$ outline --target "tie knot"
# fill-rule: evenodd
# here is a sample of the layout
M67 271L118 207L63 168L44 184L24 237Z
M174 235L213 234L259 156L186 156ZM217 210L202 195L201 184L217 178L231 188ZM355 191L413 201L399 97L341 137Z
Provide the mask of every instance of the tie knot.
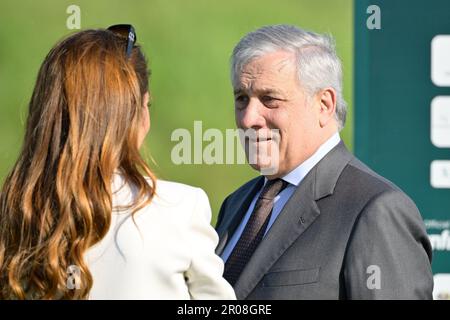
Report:
M268 200L272 200L287 186L287 182L279 178L271 180L268 180L260 194L259 198L268 199Z

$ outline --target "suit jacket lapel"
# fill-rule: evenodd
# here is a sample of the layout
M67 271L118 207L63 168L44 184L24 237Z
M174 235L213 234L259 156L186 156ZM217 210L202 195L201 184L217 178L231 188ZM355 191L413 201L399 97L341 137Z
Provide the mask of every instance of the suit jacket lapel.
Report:
M285 251L308 227L316 218L321 213L312 196L312 192L308 190L312 188L314 181L313 177L314 173L310 172L288 201L278 217L257 248L234 286L235 291L238 299L245 299L269 270Z
M224 221L220 225L217 231L220 240L218 245L216 249L216 254L221 255L228 242L241 222L251 203L251 202L256 194L261 188L264 182L264 177L261 176L257 178L250 184L248 188L241 192L239 199L230 204L229 208L227 210L228 212L226 216L224 216Z
M320 215L320 210L317 204L318 200L332 194L338 178L352 156L341 142L326 155L308 174L297 188L282 210L269 231L256 250L234 286L235 291L238 299L245 299L285 251L314 221Z

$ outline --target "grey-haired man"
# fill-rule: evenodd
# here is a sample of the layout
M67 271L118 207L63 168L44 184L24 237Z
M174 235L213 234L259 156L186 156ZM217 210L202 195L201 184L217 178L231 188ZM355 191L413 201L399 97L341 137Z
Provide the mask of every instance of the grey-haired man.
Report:
M234 89L236 122L239 128L256 130L256 138L245 138L245 148L248 159L252 150L256 150L256 160L251 163L253 168L260 171L272 165L276 170L249 181L225 199L220 210L217 227L220 239L217 251L225 262L225 277L233 285L238 299L431 299L433 286L431 266L431 248L420 213L412 201L397 187L368 168L347 151L338 134L345 124L346 107L342 94L342 68L331 38L291 26L279 25L264 27L246 35L235 47L232 58L232 80ZM278 150L262 155L257 150ZM276 166L266 158L276 158Z

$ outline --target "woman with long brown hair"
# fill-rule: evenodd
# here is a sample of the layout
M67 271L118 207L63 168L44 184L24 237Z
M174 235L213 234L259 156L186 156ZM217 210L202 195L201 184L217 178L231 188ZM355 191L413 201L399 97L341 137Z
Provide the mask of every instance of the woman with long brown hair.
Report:
M223 263L213 252L218 240L214 229L209 225L211 213L206 194L200 189L176 183L158 180L138 152L150 126L147 104L149 99L147 62L139 46L135 44L135 30L129 25L117 25L104 30L85 30L72 35L55 45L45 59L40 69L30 103L23 146L16 163L4 182L0 197L0 299L51 299L120 298L157 299L226 299L235 297L232 288L222 277Z

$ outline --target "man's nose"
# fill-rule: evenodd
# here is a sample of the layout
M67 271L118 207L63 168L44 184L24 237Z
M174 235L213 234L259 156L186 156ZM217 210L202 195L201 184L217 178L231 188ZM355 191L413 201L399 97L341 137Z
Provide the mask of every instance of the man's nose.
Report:
M251 98L247 106L243 110L237 111L237 119L239 127L246 129L250 128L257 129L261 128L265 126L265 119L263 115L263 109L264 107L260 101L256 98Z

